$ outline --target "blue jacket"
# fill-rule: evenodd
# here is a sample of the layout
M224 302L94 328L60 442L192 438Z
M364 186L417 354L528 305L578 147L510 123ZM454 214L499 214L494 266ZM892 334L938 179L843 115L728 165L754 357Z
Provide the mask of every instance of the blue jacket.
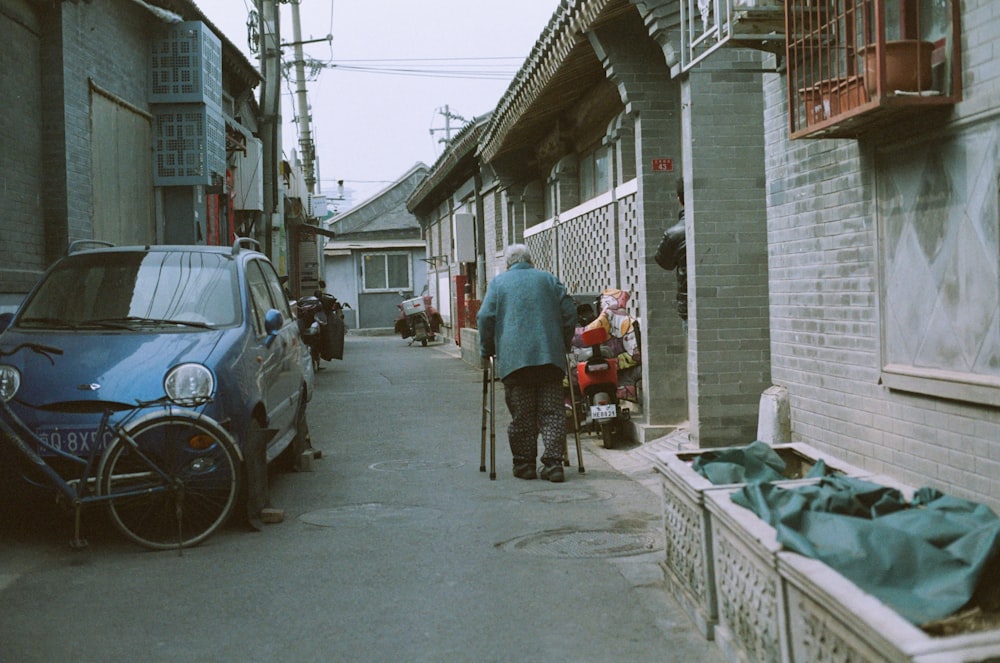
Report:
M517 263L491 280L477 317L481 357L496 356L497 376L502 379L520 368L552 364L566 371L566 354L570 348L576 324L576 311L575 306L564 285L554 276L527 263Z

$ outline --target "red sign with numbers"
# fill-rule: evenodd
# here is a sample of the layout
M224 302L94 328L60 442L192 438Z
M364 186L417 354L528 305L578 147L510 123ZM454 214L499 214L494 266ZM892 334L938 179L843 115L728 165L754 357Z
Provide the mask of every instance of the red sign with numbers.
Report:
M652 160L652 170L659 172L673 172L673 158L658 158Z

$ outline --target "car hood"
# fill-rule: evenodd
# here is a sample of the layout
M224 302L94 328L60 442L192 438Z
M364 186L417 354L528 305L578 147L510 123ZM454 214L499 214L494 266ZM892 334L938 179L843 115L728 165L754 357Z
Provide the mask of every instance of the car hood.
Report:
M206 363L226 330L200 330L196 332L155 333L125 332L20 333L10 329L0 336L0 347L10 348L20 343L35 343L62 349L64 354L52 356L52 360L30 350L23 350L0 361L17 367L21 372L21 387L14 399L37 408L72 402L116 403L133 404L139 400L153 400L164 396L163 380L168 369L176 365L189 362Z

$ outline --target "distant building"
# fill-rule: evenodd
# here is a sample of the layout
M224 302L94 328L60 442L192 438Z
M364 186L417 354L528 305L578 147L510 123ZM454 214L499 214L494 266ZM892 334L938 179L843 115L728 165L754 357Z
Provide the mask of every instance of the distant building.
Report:
M327 241L324 250L324 274L328 292L353 308L346 312L349 328L371 329L392 328L398 313L397 305L402 299L420 295L428 289L427 271L423 261L426 257L425 242L417 218L406 209L406 201L416 187L426 176L428 169L426 165L419 162L393 184L347 211L325 222L325 226L335 236Z

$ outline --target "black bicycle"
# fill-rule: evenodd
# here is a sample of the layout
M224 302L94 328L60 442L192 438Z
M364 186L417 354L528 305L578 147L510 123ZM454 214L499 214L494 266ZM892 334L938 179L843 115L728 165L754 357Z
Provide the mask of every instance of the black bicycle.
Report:
M241 454L227 431L214 421L190 409L205 402L176 403L164 397L154 401L138 402L118 421L111 422L112 411L104 411L96 438L110 440L101 453L95 443L87 456L76 456L48 443L33 432L1 398L0 403L0 439L28 462L33 477L24 476L31 483L53 489L72 508L74 519L73 549L83 549L88 544L80 537L81 510L95 504L105 504L113 523L126 537L144 547L156 550L181 549L201 543L225 523L233 512L242 486ZM48 357L63 354L60 348L25 342L6 352L0 349L0 358L27 349ZM79 476L65 479L47 459L60 458L79 468Z

